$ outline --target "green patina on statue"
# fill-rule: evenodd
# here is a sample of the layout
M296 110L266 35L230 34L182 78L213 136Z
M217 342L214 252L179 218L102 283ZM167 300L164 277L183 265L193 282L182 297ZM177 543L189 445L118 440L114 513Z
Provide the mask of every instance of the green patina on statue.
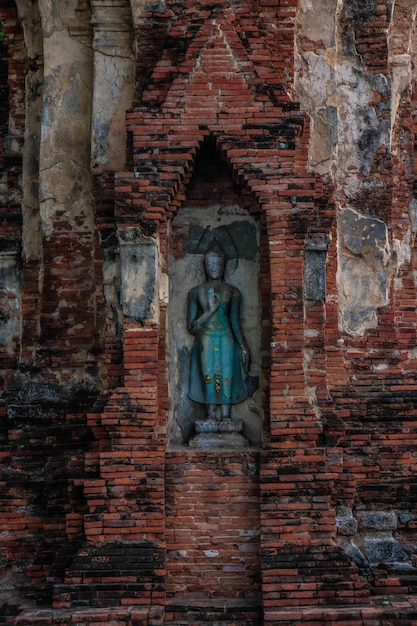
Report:
M231 419L231 405L241 403L256 390L258 379L249 374L250 356L240 325L240 317L241 295L239 289L223 281L225 266L225 258L221 250L216 247L206 252L204 259L207 281L191 289L188 296L188 331L195 336L191 362L189 393L190 399L207 405L208 419Z

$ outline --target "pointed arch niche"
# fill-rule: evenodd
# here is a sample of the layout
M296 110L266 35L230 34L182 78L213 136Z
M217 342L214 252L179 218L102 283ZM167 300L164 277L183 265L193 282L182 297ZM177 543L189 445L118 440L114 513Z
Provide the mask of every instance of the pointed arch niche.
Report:
M167 335L169 371L168 378L170 404L168 416L168 445L186 445L195 433L194 421L206 418L206 407L189 399L188 394L189 387L191 355L194 338L187 330L187 295L190 289L205 281L204 254L212 245L220 246L226 258L225 281L237 287L242 295L241 310L241 326L251 354L250 373L259 379L258 389L246 401L232 406L232 419L243 420L243 434L249 445L259 447L262 439L266 376L262 366L262 354L266 351L261 332L262 303L267 296L265 292L261 298L261 285L268 285L268 277L261 274L268 265L260 262L267 254L261 211L254 195L234 183L232 166L222 157L211 134L203 143L196 158L193 175L187 188L185 201L168 223L168 252L169 298L167 321Z
M314 421L313 436L319 428L304 389L305 363L303 348L303 269L305 241L317 208L322 186L308 170L309 121L296 102L292 102L279 84L270 84L259 76L232 22L223 14L215 14L201 25L174 77L167 73L165 61L156 65L153 77L142 98L126 116L131 147L131 170L115 174L115 218L119 231L126 231L147 241L154 251L146 275L154 275L158 249L160 262L152 288L142 287L150 306L140 316L142 338L147 331L158 366L146 374L147 394L152 383L152 397L158 408L159 427L165 430L167 424L168 446L186 443L192 431L191 408L187 396L189 358L192 339L186 332L186 292L202 279L202 251L191 252L180 224L196 221L195 228L211 229L237 221L256 225L258 242L259 277L253 277L256 295L245 296L246 284L238 285L244 296L243 316L248 317L247 305L258 299L259 310L250 322L259 329L249 337L254 359L253 373L260 376L260 388L245 419L245 427L251 444L264 448L288 429L288 416L303 429L305 416ZM242 257L229 261L227 272L238 266L230 280L237 280L245 264ZM170 282L170 304L166 289L166 273ZM217 184L220 179L225 190L223 196ZM142 358L151 359L149 347ZM125 333L125 351L129 348Z

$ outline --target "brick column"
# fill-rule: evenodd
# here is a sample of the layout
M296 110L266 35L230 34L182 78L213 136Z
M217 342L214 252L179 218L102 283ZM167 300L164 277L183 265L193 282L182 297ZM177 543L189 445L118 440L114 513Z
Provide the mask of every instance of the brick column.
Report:
M92 39L91 16L88 7L75 12L75 6L42 0L38 3L42 23L44 60L44 91L41 133L39 173L43 260L43 268L40 355L42 367L50 377L66 382L73 377L81 379L91 358L89 353L95 333L94 270L93 264L94 246L94 220L91 188L92 182L90 170L92 59L91 43Z

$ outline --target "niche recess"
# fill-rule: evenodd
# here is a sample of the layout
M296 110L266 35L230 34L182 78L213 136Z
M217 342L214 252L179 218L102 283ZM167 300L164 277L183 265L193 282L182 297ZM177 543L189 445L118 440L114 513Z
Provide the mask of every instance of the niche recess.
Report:
M232 408L232 418L244 420L244 434L251 446L260 446L262 441L263 413L263 382L262 369L260 273L262 252L261 222L259 207L251 194L235 186L231 168L219 155L213 137L204 142L196 159L193 176L187 189L186 200L169 223L168 267L170 288L168 314L169 382L170 408L168 422L168 440L171 445L185 445L194 433L194 423L196 419L205 419L205 406L188 399L189 370L193 337L188 333L186 324L187 296L190 289L205 280L203 261L204 253L214 240L222 249L228 259L225 274L225 280L238 287L242 295L241 321L243 330L251 352L251 373L260 377L260 387L252 397Z

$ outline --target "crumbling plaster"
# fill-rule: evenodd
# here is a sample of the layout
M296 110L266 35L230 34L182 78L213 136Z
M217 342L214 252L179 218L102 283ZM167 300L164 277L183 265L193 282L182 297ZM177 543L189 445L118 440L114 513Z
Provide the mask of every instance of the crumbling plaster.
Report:
M92 163L95 174L111 169L123 169L125 162L126 133L125 114L132 104L134 91L135 69L135 44L131 8L128 0L120 0L104 4L97 0L92 0L94 36L94 86L92 120Z
M78 218L78 228L82 222L82 230L93 231L93 222L91 212L92 203L90 177L90 143L92 72L91 47L70 34L69 21L75 19L74 10L77 3L66 3L59 12L54 4L39 2L44 36L44 91L41 133L40 160L40 203L42 227L46 237L51 237L55 219L64 214L71 223Z
M312 130L309 158L310 166L334 184L338 221L338 278L337 276L340 329L356 338L378 324L378 309L388 305L395 283L393 279L404 261L409 260L414 242L414 202L404 209L409 216L409 225L400 232L393 232L382 206L370 206L365 202L373 193L376 198L389 198L389 185L377 161L377 154L385 153L390 160L398 150L397 132L398 110L402 102L413 90L413 65L416 6L411 0L394 1L392 5L390 27L387 31L388 70L386 74L369 71L357 49L353 21L354 11L376 11L377 3L372 2L356 7L357 3L344 0L300 0L295 31L295 79L293 96L311 116ZM347 243L351 233L345 230L355 222L360 222L362 231L362 245L354 251ZM378 227L381 237L372 243L375 218L381 216Z

